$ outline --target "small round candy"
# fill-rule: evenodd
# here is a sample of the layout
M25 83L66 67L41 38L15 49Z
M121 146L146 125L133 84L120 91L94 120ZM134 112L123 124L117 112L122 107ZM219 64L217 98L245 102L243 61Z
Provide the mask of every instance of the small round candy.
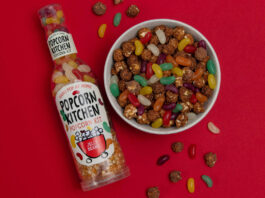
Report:
M153 73L152 64L154 64L150 62L147 64L146 71L146 78L149 79L153 76L154 72Z
M190 158L193 159L196 157L196 145L195 144L191 144L188 149L188 153Z
M164 126L168 126L170 123L171 114L172 114L171 110L167 110L167 112L166 110L163 116L163 124Z
M112 83L118 84L118 82L119 80L117 75L112 75L110 80L110 84L114 84Z
M171 64L175 67L178 67L178 64L175 60L171 55L167 55L166 58L166 62L171 63L173 63Z
M163 30L159 29L156 31L156 34L160 43L163 44L167 43L166 42L166 36Z
M150 40L152 36L152 33L151 32L147 32L143 38L141 38L141 42L144 44L148 43Z
M158 111L156 112L160 111L165 101L165 97L159 97L155 102L153 107L154 111Z

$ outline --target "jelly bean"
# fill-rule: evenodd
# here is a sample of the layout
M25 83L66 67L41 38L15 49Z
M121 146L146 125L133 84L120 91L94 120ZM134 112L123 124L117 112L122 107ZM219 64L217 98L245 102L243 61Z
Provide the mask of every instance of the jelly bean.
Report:
M176 56L176 58L175 59L178 64L184 66L191 66L192 65L192 61L190 59L180 56Z
M165 97L162 96L158 98L155 102L153 107L154 111L158 111L156 112L160 111L165 101Z
M173 67L172 63L164 63L160 65L160 66L162 70L162 71L171 70Z
M110 90L112 94L114 97L118 97L120 94L119 88L117 84L116 83L112 83L110 86Z
M105 34L107 26L107 24L101 24L99 27L98 32L98 36L101 38L103 38Z
M137 56L141 55L144 48L144 46L141 42L140 40L137 40L134 42L135 46L135 55L137 55Z
M43 25L44 26L48 25L46 23L46 18L44 17L41 18L41 22Z
M165 54L161 53L158 58L156 62L158 65L163 64L165 62L166 56Z
M144 96L140 94L139 93L138 97L137 97L140 103L145 106L150 106L151 105L151 101L149 99Z
M175 60L171 55L167 55L166 58L166 62L171 63L172 63L173 66L176 67L178 66L178 64Z
M63 73L59 71L57 71L53 73L52 78L53 83L55 79L60 76L63 76Z
M159 78L159 79L163 77L163 73L161 68L158 64L154 64L153 63L152 68L157 78Z
M121 19L121 13L117 13L117 15L116 13L113 20L113 24L115 27L119 26Z
M202 77L200 76L202 76L204 72L202 68L197 68L199 69L195 69L197 70L193 73L192 80L196 80L200 78Z
M88 65L82 64L77 67L77 69L81 72L85 72L86 73L91 71L91 69Z
M208 82L209 86L211 89L215 89L216 85L216 82L215 78L213 74L209 74L208 77Z
M110 84L114 84L112 83L118 84L118 82L119 80L117 75L112 75L110 79Z
M69 81L67 77L63 75L62 76L58 76L58 77L54 79L54 81L56 84L63 83L68 83Z
M220 130L214 123L210 122L209 121L208 126L209 131L210 131L215 134L219 134L220 132Z
M77 78L72 72L71 70L67 70L65 73L65 75L68 79L69 80L72 82L74 82Z
M171 118L169 119L173 120L177 120L176 119L179 114L178 113L174 113L172 110Z
M139 105L141 106L137 107L137 113L138 115L142 115L143 114L145 109L143 105Z
M183 83L183 86L188 89L192 90L194 92L195 91L195 87L190 83Z
M175 76L171 76L167 77L163 77L160 79L160 83L164 85L168 85L173 83L174 81L175 83L175 78L176 80Z
M138 82L141 86L146 86L147 84L147 80L143 77L139 75L134 75L134 80Z
M176 107L171 111L175 113L176 113L181 111L183 108L183 106L182 105L178 103L177 105L176 103Z
M204 182L206 183L209 188L211 188L213 186L213 182L211 178L210 177L206 175L202 175L201 177Z
M146 82L149 84L153 84L159 81L159 78L156 77L156 75L154 75Z
M82 80L83 76L82 72L81 72L77 69L73 69L72 72L77 78L77 79Z
M152 33L151 32L147 32L144 37L140 39L143 44L145 44L149 42L152 36Z
M200 89L197 87L195 87L194 93L200 92Z
M204 40L200 40L198 43L198 47L202 47L206 49L206 42Z
M193 93L190 99L190 102L193 104L195 104L197 101L196 95L194 94Z
M46 23L47 25L52 24L60 24L60 20L56 18L50 17L48 18L46 18Z
M190 158L193 159L196 157L196 145L195 144L191 144L188 149L188 153Z
M146 77L147 79L151 78L151 75L152 77L154 73L152 68L152 64L150 61L147 65L146 72Z
M166 85L165 88L165 90L168 90L174 93L178 93L178 88L172 84L168 85Z
M208 100L207 96L204 95L199 92L197 92L196 95L197 100L202 103L206 102Z
M186 114L188 118L188 122L190 122L194 121L197 117L197 115L195 113L191 112L190 112Z
M207 69L209 73L215 75L216 73L216 68L214 62L212 60L208 60L207 65Z
M142 61L141 63L141 67L140 71L141 73L145 73L146 72L147 62L148 61Z
M73 68L72 66L67 63L63 63L62 66L62 68L65 72L69 70L71 71Z
M159 56L160 52L157 46L153 44L149 44L147 47L147 49L148 49L152 52L154 56Z
M63 16L63 11L62 10L58 10L56 13L56 15L58 18L62 18Z
M148 86L143 87L140 91L140 94L143 95L151 94L152 92L152 87Z
M172 115L171 111L165 111L164 115L163 116L163 124L164 126L168 126L170 123L171 113Z
M178 67L174 67L171 71L173 71L171 72L179 77L182 77L183 75L183 70Z
M123 91L120 95L118 99L119 101L126 102L127 99L130 92L129 92L127 89Z
M157 165L160 165L158 166L162 165L169 160L170 156L169 158L169 155L163 155L159 157L157 161ZM159 118L159 119L163 120L160 118Z
M189 192L190 193L194 193L195 189L195 183L194 178L189 178L187 181L187 188Z
M95 78L92 77L88 75L84 75L83 77L84 81L91 82L91 83L95 83L96 82Z
M111 131L111 129L107 122L106 123L104 120L103 125L104 130L110 133Z
M165 44L166 42L166 36L163 30L159 29L155 32L157 36L159 41L161 44Z
M172 110L176 107L176 103L170 103L168 104L164 104L163 107L164 110Z
M184 49L185 52L190 53L194 53L196 51L196 47L192 45L187 45Z
M83 160L83 156L78 152L76 153L77 157L79 157L80 160Z
M136 107L138 107L140 104L139 100L137 98L134 94L130 93L128 94L128 98L131 103L132 104Z
M73 148L76 148L75 137L75 135L72 135L70 139L71 144Z
M181 40L178 45L178 50L181 51L189 44L191 43L189 42L191 42L189 38L185 38Z
M74 60L73 62L72 60L67 63L74 68L77 68L78 66L78 65Z

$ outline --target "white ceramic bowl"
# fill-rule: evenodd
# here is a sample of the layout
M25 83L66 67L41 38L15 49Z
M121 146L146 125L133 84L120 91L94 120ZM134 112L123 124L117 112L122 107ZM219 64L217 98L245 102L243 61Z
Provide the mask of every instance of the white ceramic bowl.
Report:
M132 27L122 34L116 41L111 48L109 52L105 63L104 72L104 84L107 96L112 106L119 116L126 122L130 125L139 130L142 131L154 134L158 134L161 135L177 133L184 131L190 128L195 125L205 117L213 106L215 102L219 92L221 80L221 75L219 62L216 54L213 48L207 39L197 30L191 26L179 21L168 19L156 19L154 20L149 20L138 24ZM192 34L195 40L205 40L207 45L207 50L208 54L211 58L216 66L217 72L215 76L216 78L217 85L212 95L204 106L206 111L197 115L196 119L188 122L184 127L178 128L174 127L168 128L162 128L155 129L148 125L143 125L139 124L133 119L129 120L123 116L123 110L118 103L115 97L110 93L110 87L111 69L113 65L113 54L114 50L121 47L122 43L129 40L133 38L137 35L138 30L144 27L153 28L161 24L172 27L179 26L183 26L186 32Z

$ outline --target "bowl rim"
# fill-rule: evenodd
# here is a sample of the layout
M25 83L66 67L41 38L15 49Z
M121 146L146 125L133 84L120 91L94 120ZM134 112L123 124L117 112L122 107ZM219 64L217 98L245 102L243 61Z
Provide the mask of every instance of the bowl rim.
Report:
M204 119L209 112L212 108L216 101L219 93L221 82L221 72L219 60L217 55L214 49L211 44L205 36L195 28L192 26L180 21L172 19L162 18L158 18L160 19L153 19L144 21L133 26L128 29L120 35L112 45L105 60L103 76L104 82L104 86L107 97L112 107L115 111L125 122L138 130L148 133L152 134L161 135L166 135L178 133L185 131L190 128L191 128ZM204 111L200 117L189 124L179 128L176 128L170 131L166 131L160 130L163 132L152 130L151 126L150 129L141 127L141 125L135 122L130 122L133 120L129 120L123 116L122 112L119 111L119 109L115 108L114 99L111 94L108 84L106 81L108 75L110 75L111 74L107 71L108 59L112 59L114 48L123 38L123 37L131 31L135 29L139 28L139 26L143 26L153 22L156 23L158 22L162 24L167 22L176 23L177 26L183 26L183 27L193 31L200 37L204 40L206 41L208 50L212 52L213 56L216 61L215 65L217 70L216 74L217 78L215 92L212 96L212 100L209 104L208 108Z

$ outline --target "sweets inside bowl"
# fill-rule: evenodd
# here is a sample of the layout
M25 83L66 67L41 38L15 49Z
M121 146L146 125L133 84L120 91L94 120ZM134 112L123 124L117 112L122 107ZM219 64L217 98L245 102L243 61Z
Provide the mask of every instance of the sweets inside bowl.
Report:
M189 120L196 119L197 114L204 112L204 107L216 86L216 82L215 78L216 70L214 63L208 55L206 50L207 46L205 40L195 40L191 34L185 32L184 27L168 27L164 25L159 25L152 29L146 28L139 29L136 37L122 43L120 47L114 51L113 55L114 63L111 70L111 77L110 90L113 96L116 97L118 103L123 109L123 115L128 119L135 119L137 123L149 125L154 128L165 127L174 127L179 128L187 124Z

